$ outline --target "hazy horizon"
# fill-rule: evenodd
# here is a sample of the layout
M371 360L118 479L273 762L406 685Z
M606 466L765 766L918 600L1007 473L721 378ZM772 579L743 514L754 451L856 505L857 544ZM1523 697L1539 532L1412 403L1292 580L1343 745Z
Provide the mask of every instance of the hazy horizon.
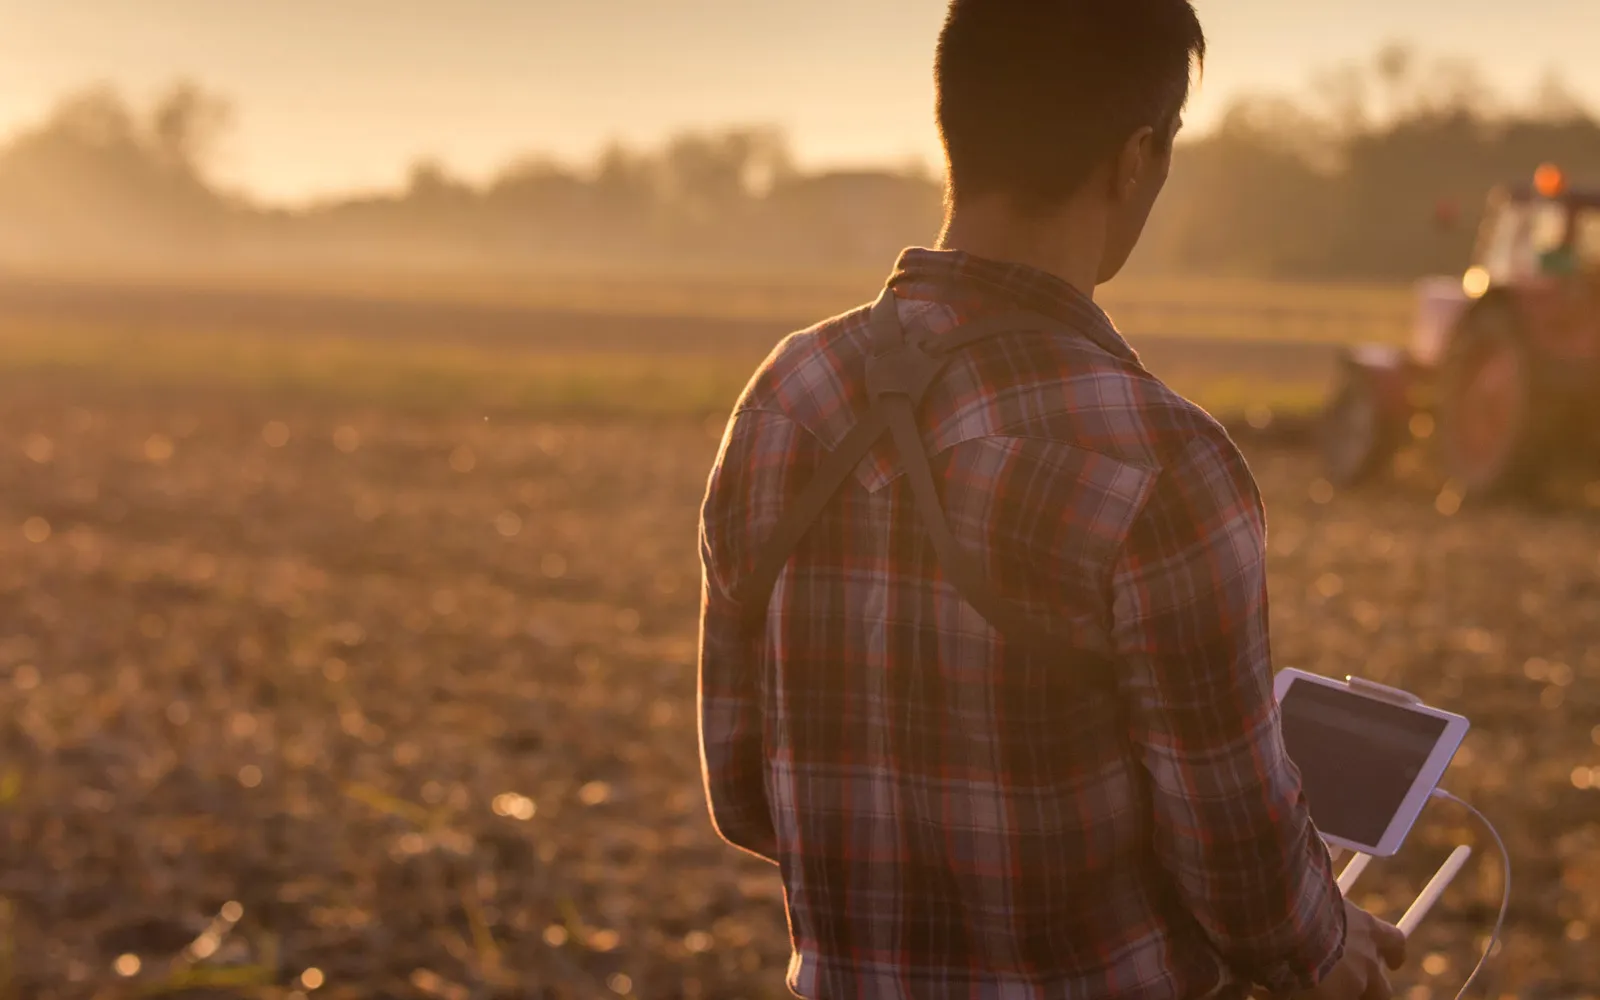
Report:
M931 52L945 6L942 0L820 0L802 9L751 0L686 0L668 9L647 0L598 0L582 4L488 0L351 0L333 7L305 0L227 7L195 0L148 0L136 7L111 0L0 0L0 135L40 120L61 97L95 83L108 83L141 103L179 77L191 78L233 102L237 116L215 164L218 179L270 201L291 201L398 184L412 161L433 156L466 178L481 179L525 151L587 160L610 140L649 145L678 130L765 123L784 128L803 167L920 162L938 164L938 145L931 117ZM1199 0L1213 53L1189 117L1197 131L1208 127L1230 100L1245 92L1275 91L1308 97L1313 72L1369 56L1386 41L1415 41L1424 54L1467 57L1482 66L1486 81L1514 98L1530 93L1553 71L1590 105L1600 105L1600 64L1588 58L1588 40L1600 35L1600 7L1571 0L1529 0L1515 5L1479 0L1350 0L1328 19L1270 0Z

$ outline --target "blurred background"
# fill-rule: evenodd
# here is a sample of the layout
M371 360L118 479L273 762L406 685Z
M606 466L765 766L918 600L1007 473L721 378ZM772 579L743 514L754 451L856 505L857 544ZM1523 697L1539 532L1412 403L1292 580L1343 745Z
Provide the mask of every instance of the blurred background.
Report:
M694 721L697 503L729 408L752 369L784 333L873 298L902 247L932 244L941 220L942 167L932 117L931 55L945 5L935 0L497 2L0 1L0 997L781 997L788 949L777 876L715 840L701 798ZM1582 199L1600 191L1600 8L1577 0L1346 2L1334 12L1260 0L1199 0L1212 48L1165 196L1129 269L1098 296L1153 370L1226 421L1244 445L1268 500L1277 663L1403 686L1475 723L1445 782L1496 819L1517 865L1511 922L1484 996L1600 997L1600 477L1592 457L1600 310L1600 244ZM1373 866L1357 896L1393 919L1457 841L1480 850L1420 935L1399 990L1410 1000L1453 996L1491 926L1502 887L1491 844L1451 807L1431 805L1401 857ZM1571 230L1516 229L1509 254L1577 253L1567 285L1485 255L1483 239L1544 167L1537 197L1571 209ZM1473 302L1551 303L1501 354L1437 351ZM1479 502L1461 478L1526 472L1530 455L1553 470L1515 499ZM1569 373L1557 432L1524 432L1551 367ZM1477 448L1467 471L1440 438Z

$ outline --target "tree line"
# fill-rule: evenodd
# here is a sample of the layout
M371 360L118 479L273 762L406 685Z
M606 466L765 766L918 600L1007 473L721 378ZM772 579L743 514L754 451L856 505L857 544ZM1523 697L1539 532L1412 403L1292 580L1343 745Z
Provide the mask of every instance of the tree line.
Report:
M586 165L537 156L518 158L485 183L468 183L437 162L416 163L402 189L273 209L215 183L207 167L233 116L227 102L187 82L142 109L106 87L71 95L39 123L0 142L0 267L169 266L284 264L312 267L491 266L499 270L831 269L884 267L903 246L932 242L943 214L941 178L915 168L809 172L797 168L781 133L757 126L681 135L651 150L614 145ZM1370 59L1321 74L1307 100L1265 95L1238 100L1206 134L1183 140L1171 182L1132 267L1139 272L1272 278L1400 280L1462 268L1485 195L1497 183L1528 178L1542 162L1557 162L1578 182L1600 182L1600 120L1555 79L1546 81L1532 99L1513 104L1486 86L1470 64L1389 47Z

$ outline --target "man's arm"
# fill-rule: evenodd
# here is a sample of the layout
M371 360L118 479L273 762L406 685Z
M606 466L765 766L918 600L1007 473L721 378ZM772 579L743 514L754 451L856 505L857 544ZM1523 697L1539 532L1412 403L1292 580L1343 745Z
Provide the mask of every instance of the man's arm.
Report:
M702 581L699 640L698 700L699 739L703 779L713 824L721 836L732 845L771 861L776 855L775 836L765 790L760 666L752 640L742 631L738 608L729 592L723 575L733 562L740 523L734 502L743 492L739 481L748 464L742 456L728 454L738 446L737 428L731 428L711 477L701 517L700 534Z
M1282 744L1270 656L1265 568L1265 521L1257 490L1241 455L1221 436L1193 441L1159 476L1127 538L1113 574L1114 642L1125 669L1131 736L1151 779L1157 853L1188 907L1237 976L1280 994L1310 987L1326 975L1341 957L1346 927L1342 898L1333 879L1330 857L1310 819L1299 777Z

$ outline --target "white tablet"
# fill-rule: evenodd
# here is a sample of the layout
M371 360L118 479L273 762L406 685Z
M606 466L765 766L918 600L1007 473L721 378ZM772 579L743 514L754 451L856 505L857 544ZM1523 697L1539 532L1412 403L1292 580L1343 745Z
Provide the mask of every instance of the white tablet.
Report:
M1282 736L1289 756L1299 769L1313 821L1328 844L1383 858L1395 855L1459 747L1469 727L1467 718L1424 705L1410 694L1354 678L1337 680L1286 668L1278 673L1274 688L1280 708Z

